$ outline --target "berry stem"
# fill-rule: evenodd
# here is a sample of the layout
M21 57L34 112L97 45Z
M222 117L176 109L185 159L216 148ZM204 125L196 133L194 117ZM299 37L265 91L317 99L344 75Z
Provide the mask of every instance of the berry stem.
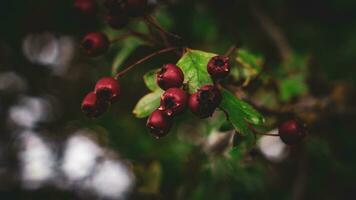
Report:
M138 65L150 59L151 58L164 53L176 50L181 48L183 47L170 47L168 48L162 49L158 51L152 53L137 61L115 75L114 78L117 79L126 73L137 65Z
M169 47L171 46L166 35L166 34L161 31L157 31L159 32L159 35L161 39L162 40L165 47ZM147 27L152 38L156 38L154 36L154 32L153 32L151 24L147 21L149 20L144 20L145 23ZM157 44L159 43L157 42L159 41L155 40Z
M278 137L280 135L278 134L274 134L264 133L254 132L255 134L260 135L270 136L274 136Z
M223 108L221 106L217 107L222 111L223 111L226 117L226 120L229 121L230 121L229 113Z
M279 136L279 134L275 134L265 133L261 133L256 130L253 126L249 124L248 126L252 131L256 137L256 135L274 136L277 137Z
M234 45L232 45L226 52L224 55L228 57L236 51L237 47Z
M143 40L148 42L149 43L154 44L155 42L155 41L145 34L141 33L137 31L133 30L130 29L129 32L130 34L139 38Z
M138 38L149 43L154 43L153 40L152 40L144 34L133 30L129 30L128 32L110 39L110 43L113 43L124 40L131 36L137 37Z
M145 19L146 22L151 25L155 28L160 32L164 33L165 34L173 37L180 40L181 39L182 39L181 37L177 35L167 31L162 27L161 26L157 20L150 16L146 16Z
M114 37L110 39L110 43L113 43L124 40L132 35L131 33L127 33L117 36Z

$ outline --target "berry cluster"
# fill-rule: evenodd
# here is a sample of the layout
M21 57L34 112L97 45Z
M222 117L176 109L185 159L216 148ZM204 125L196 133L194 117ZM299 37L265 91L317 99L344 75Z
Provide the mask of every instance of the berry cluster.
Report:
M84 98L82 102L81 107L82 111L89 117L94 118L99 116L105 112L111 104L116 102L119 98L121 91L119 82L115 79L111 77L104 77L97 82L95 86L94 91L89 92Z
M184 112L187 107L197 116L202 119L212 116L212 115L221 102L222 96L219 89L214 85L205 85L201 87L194 93L189 95L185 90L181 88L183 85L184 79L184 75L181 69L177 66L173 64L165 64L158 72L156 76L156 80L159 87L166 91L161 96L160 106L156 110L152 112L147 121L147 126L153 136L157 138L165 136L170 130L172 126L174 117ZM224 56L216 56L211 58L207 66L207 70L214 81L225 77L229 74L230 70L229 58Z
M145 15L148 8L147 0L105 0L104 5L107 9L107 13L105 15L105 21L111 28L118 29L124 28L129 22L131 18ZM93 57L101 55L105 53L109 48L110 42L106 34L101 32L90 32L83 37L82 43L82 47L85 51L87 55ZM98 6L96 0L74 0L74 7L78 10L83 14L88 15L94 15L98 9L97 8Z

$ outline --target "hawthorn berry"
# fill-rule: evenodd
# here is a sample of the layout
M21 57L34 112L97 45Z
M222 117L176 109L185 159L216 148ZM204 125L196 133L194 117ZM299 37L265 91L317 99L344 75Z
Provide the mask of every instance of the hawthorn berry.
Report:
M153 111L149 117L146 125L152 135L157 139L167 135L171 128L173 123L171 118L169 118L163 111L156 109L158 110Z
M295 119L291 119L291 120L286 121L281 124L280 125L278 131L279 131L279 135L282 141L287 144L289 145L293 145L299 143L306 135L306 130L305 126L296 120Z
M185 109L187 105L188 98L188 94L183 90L179 88L171 88L166 91L165 91L161 97L160 107L158 109L162 111L164 111L167 116L174 116L182 113Z
M226 77L230 72L231 67L229 63L229 57L225 56L213 56L209 61L207 65L207 70L213 79L221 79Z
M81 45L85 51L88 56L92 56L93 57L98 56L103 54L108 50L109 46L109 40L106 34L105 34L101 32L90 32L92 33L88 33L83 39Z
M97 97L95 93L96 92L89 92L84 98L81 104L81 109L87 116L91 118L95 118L101 115L106 111L108 107L108 103L100 101Z
M97 82L95 86L95 90L94 90L98 99L102 101L104 101L112 103L118 100L119 97L121 92L120 86L119 82L115 79L111 77L105 77L103 78L102 78Z
M199 88L197 92L192 94L189 98L188 105L191 111L200 118L206 118L212 116L212 115L221 102L222 98L221 93L215 86L211 85L205 85L200 88Z
M74 8L81 12L82 14L89 15L94 15L97 10L97 5L96 0L75 0L74 3Z
M164 90L166 90L170 88L180 88L183 83L184 79L184 75L181 69L177 66L173 64L167 64L163 66L157 74L156 79L157 77L157 84Z

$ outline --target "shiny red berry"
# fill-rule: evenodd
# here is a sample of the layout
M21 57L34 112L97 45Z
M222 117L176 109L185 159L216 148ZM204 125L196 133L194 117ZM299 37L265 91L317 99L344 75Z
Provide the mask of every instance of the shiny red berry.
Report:
M98 99L102 101L106 101L112 103L116 102L118 99L120 95L121 91L119 82L115 79L111 77L106 77L102 78L96 83L95 88L95 92Z
M301 123L294 119L292 119L282 123L279 127L279 135L282 141L287 144L289 145L293 145L299 143L306 135L306 130L305 125L301 124Z
M172 119L167 116L166 115L163 111L157 110L156 110L152 112L147 121L147 123L146 125L152 135L157 139L167 135L171 128L173 123L172 124Z
M109 40L105 33L99 32L90 32L92 33L88 33L83 39L81 45L87 54L87 55L95 57L103 54L108 50L109 46Z
M97 5L96 0L75 0L74 3L74 8L78 10L80 12L85 15L92 15L96 13L97 9Z
M144 15L147 9L148 0L126 0L127 7L126 8L129 15L134 17L139 16L140 16Z
M226 77L230 72L231 67L229 63L229 57L223 56L213 56L209 61L207 67L208 72L214 80L215 79L221 79Z
M188 99L188 95L184 90L177 88L171 88L166 91L165 91L161 97L160 107L158 109L165 112L167 116L174 116L182 113L186 108Z
M170 88L178 88L182 86L184 79L184 75L181 69L177 66L173 64L167 64L163 66L157 74L156 78L157 80L157 84L164 90L166 90Z
M81 104L81 108L84 113L89 117L91 118L95 118L101 115L106 111L108 107L108 103L104 102L98 100L96 94L93 92L89 92L84 98Z
M212 115L221 102L222 98L221 93L215 86L211 85L206 85L199 88L197 92L191 95L190 94L188 105L191 111L200 118L206 118L212 116Z

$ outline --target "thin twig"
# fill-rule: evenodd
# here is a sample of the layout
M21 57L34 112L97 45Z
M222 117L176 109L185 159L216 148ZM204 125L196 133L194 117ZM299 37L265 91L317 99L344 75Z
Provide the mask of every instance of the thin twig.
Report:
M287 39L283 33L282 29L274 23L272 19L266 14L264 12L255 1L251 1L250 7L252 11L253 16L258 20L262 28L269 37L274 43L276 46L283 61L285 61L289 59L292 54L292 49L289 44Z
M170 47L168 48L162 49L153 53L148 55L132 64L120 72L119 72L113 77L116 79L117 79L124 74L133 68L137 65L138 65L148 60L153 57L157 56L157 55L172 51L182 48L183 47Z
M149 24L147 20L144 20L144 22L149 32L149 36L153 42L154 41L157 45L159 43L156 37L155 36L152 26Z
M110 39L110 43L114 43L120 41L121 41L133 35L130 33L126 33L112 38Z
M224 55L228 57L235 52L237 48L236 45L234 45L230 47Z
M164 33L165 34L173 37L180 40L182 39L181 37L177 35L167 31L162 27L159 24L157 20L150 16L146 16L145 19L148 23L154 27L159 31Z
M223 108L221 106L217 107L222 111L223 111L226 117L226 120L229 121L230 121L229 113Z
M129 31L130 34L139 38L143 40L152 44L153 44L156 42L153 40L145 34L142 33L131 29Z
M270 136L274 136L278 137L280 135L278 134L265 133L261 133L256 130L252 125L248 124L249 129L253 131L252 132L256 135L261 135Z
M111 40L110 38L110 43L113 43L124 40L131 36L137 37L138 38L144 41L151 43L154 42L151 39L144 34L133 30L129 30L128 32L118 36L114 37Z

